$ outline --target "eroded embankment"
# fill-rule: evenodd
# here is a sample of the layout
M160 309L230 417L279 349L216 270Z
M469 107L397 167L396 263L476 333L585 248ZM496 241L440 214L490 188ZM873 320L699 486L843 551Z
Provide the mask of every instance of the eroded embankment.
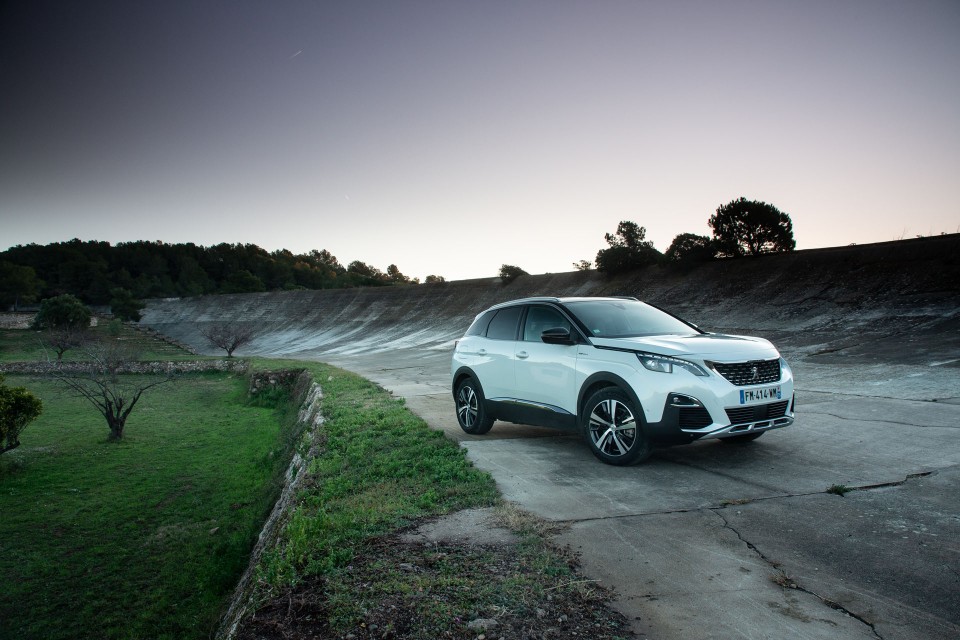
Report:
M710 330L748 330L771 337L806 356L844 348L851 355L865 342L907 336L925 336L922 355L906 349L901 357L926 361L954 356L960 351L960 234L947 236L711 262L687 268L654 266L609 280L594 271L524 276L507 285L495 278L425 285L336 290L279 292L150 300L141 322L204 353L216 353L200 332L209 323L228 321L253 324L259 337L238 352L247 355L309 357L373 353L406 348L447 350L463 333L477 312L494 303L527 296L632 295L662 307Z

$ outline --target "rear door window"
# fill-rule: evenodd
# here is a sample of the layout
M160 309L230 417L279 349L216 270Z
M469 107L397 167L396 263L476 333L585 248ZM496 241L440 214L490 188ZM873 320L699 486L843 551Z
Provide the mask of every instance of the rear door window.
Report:
M519 321L523 307L519 306L514 307L508 307L498 310L487 328L487 337L491 339L502 340L516 340L517 338Z

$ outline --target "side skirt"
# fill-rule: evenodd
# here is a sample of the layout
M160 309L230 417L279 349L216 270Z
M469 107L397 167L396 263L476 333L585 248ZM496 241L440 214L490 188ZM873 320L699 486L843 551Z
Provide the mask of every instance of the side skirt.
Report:
M577 417L561 408L513 399L505 398L497 399L487 399L485 405L489 415L498 420L519 424L538 426L561 429L567 431L577 431Z

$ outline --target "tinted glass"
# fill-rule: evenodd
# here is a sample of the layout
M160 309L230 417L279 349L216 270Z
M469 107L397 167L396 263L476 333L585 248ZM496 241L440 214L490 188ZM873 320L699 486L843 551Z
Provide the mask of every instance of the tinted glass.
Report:
M586 326L590 335L595 337L612 338L658 335L687 335L699 333L695 328L653 307L638 301L618 300L598 300L590 301L569 302L564 305Z
M531 341L540 342L542 332L548 329L559 328L564 328L572 332L572 327L559 311L551 307L545 306L531 306L528 311L524 326L523 337L523 341Z
M468 336L483 335L486 331L491 319L495 315L495 311L488 311L475 319L475 320L468 329L465 335Z
M488 328L487 333L487 337L492 339L509 340L515 340L517 336L517 331L522 307L508 307L497 311Z

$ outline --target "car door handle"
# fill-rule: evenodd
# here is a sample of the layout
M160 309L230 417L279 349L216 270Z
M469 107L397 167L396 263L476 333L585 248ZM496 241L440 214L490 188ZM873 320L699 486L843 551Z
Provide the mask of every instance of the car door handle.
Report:
M480 349L477 351L477 355L482 356L486 355L487 352L486 349Z
M528 352L524 351L523 351L516 353L517 358L524 359L528 358L529 356Z

